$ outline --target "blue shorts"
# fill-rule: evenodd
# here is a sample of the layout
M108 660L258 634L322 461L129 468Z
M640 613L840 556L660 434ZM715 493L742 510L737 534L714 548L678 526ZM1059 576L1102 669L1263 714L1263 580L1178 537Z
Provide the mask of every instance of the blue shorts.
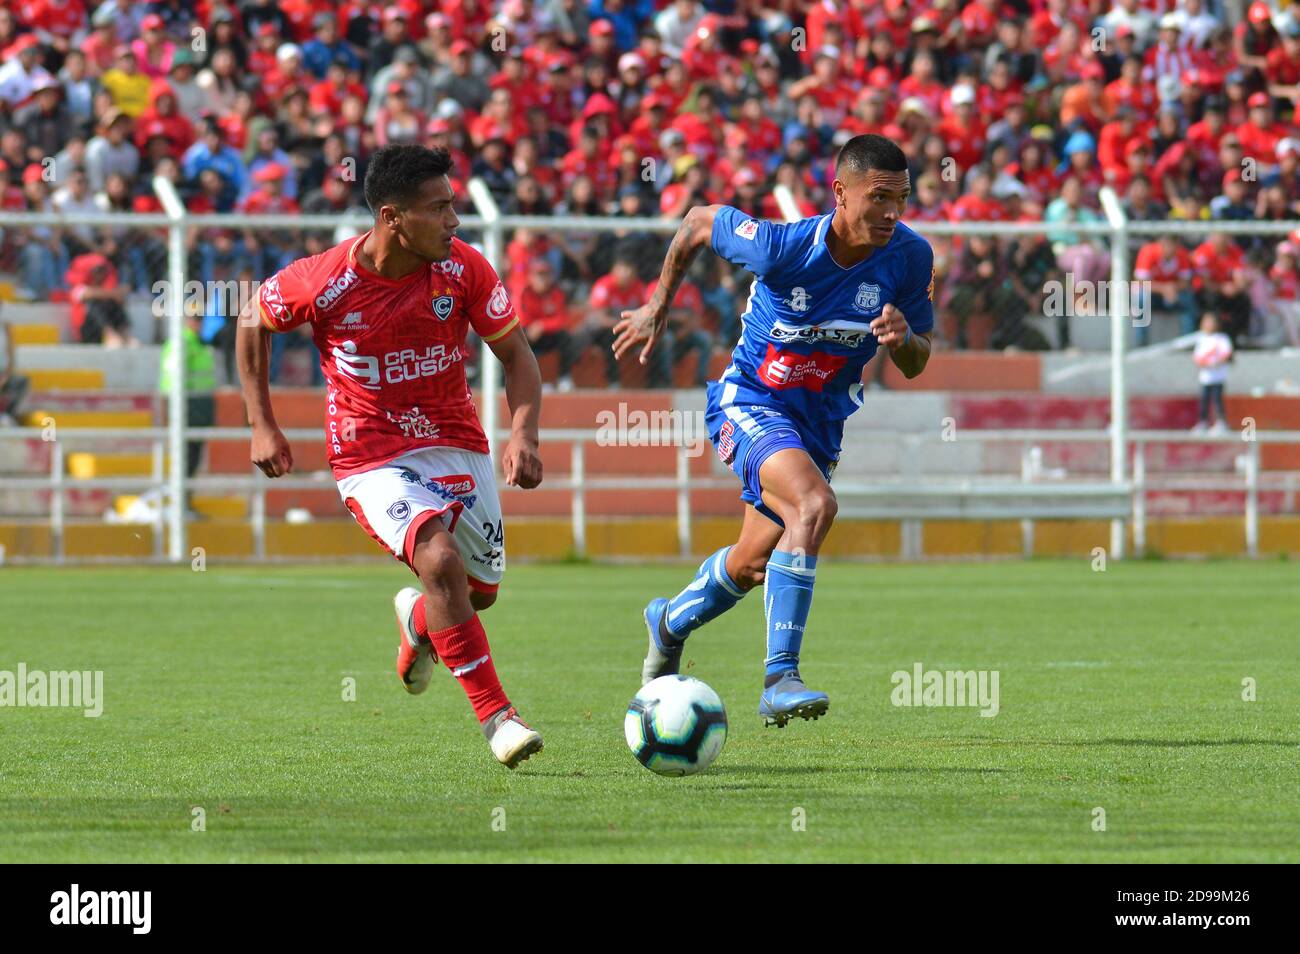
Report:
M770 394L741 382L724 379L707 385L706 427L720 459L736 473L742 484L741 499L779 525L785 526L779 516L763 503L759 474L762 464L776 452L788 448L803 449L829 483L836 464L843 421L828 422L824 428L818 429L799 422L773 400Z

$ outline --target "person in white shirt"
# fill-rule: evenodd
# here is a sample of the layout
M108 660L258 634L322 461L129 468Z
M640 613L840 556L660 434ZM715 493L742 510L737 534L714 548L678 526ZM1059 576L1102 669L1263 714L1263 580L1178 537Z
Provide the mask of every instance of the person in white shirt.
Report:
M1219 27L1221 21L1205 9L1206 5L1205 0L1181 0L1178 9L1167 15L1178 23L1180 31L1180 45L1186 48L1203 49L1207 47L1210 35Z
M675 58L680 56L687 40L696 30L705 12L696 0L676 0L672 5L661 10L654 18L654 28L661 38L663 53Z
M1199 433L1209 430L1209 406L1213 400L1216 414L1216 420L1212 429L1216 433L1227 432L1227 421L1223 393L1228 374L1227 366L1233 356L1233 347L1230 337L1221 331L1217 314L1207 311L1202 317L1200 328L1193 351L1193 360L1199 370L1200 395L1199 420L1193 430Z
M1145 48L1153 38L1156 21L1151 12L1138 0L1118 0L1115 6L1103 16L1101 22L1105 29L1110 40L1114 41L1116 28L1123 25L1131 29L1138 49Z
M40 43L33 35L27 34L14 42L13 46L18 47L17 55L0 66L0 98L11 110L23 104L32 96L37 82L50 81L55 80L39 62Z

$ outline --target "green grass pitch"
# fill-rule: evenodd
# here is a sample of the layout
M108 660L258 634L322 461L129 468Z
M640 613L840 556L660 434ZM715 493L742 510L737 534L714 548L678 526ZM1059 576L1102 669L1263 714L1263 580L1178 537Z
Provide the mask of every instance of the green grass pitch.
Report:
M727 745L710 771L684 779L658 778L635 763L622 738L622 716L636 688L645 639L639 611L650 596L674 592L690 579L688 566L517 566L509 569L498 605L483 616L508 693L546 739L546 750L512 774L494 762L460 691L444 670L423 697L408 697L396 683L391 595L412 579L399 565L0 570L0 670L103 670L105 712L95 720L71 709L0 708L0 861L858 861L1255 862L1300 860L1300 571L1290 562L1112 563L1103 573L1084 560L920 565L824 564L802 657L806 680L832 697L828 718L765 730L756 714L763 647L761 595L691 637L685 658L727 703L731 725ZM986 719L974 708L903 708L891 704L891 674L920 662L926 669L999 671L1000 712ZM205 810L206 831L192 831L195 807ZM343 701L345 678L355 679L356 701ZM1256 701L1242 699L1247 678L1256 680ZM1105 810L1105 831L1094 830L1097 807Z

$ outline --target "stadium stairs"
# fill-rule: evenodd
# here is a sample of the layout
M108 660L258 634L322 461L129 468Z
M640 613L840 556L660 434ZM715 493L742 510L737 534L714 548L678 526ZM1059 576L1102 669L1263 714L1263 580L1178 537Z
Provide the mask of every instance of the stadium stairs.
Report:
M884 390L867 390L865 409L850 420L836 480L897 479L903 463L904 441L892 432L937 432L949 417L956 429L1105 428L1109 419L1109 370L1093 356L939 352L921 378L909 382L887 365ZM6 305L6 316L18 322L18 368L33 380L22 423L38 427L51 418L61 426L145 427L165 420L156 388L159 348L119 350L66 344L66 305ZM111 522L129 510L134 496L76 487L90 476L148 476L153 466L149 442L124 440L107 447L66 444L65 551L71 559L148 558L155 550L153 524ZM285 490L266 484L267 554L272 559L383 558L346 512L331 482L319 489ZM545 395L542 427L595 429L601 411L703 414L704 392L690 387L695 368L676 367L673 390L644 390L644 370L631 358L621 367L622 389L604 391L604 359L590 351L573 371L578 391ZM588 490L587 553L594 558L673 558L677 553L675 490ZM1235 554L1244 551L1241 491L1192 493L1149 493L1147 547L1168 555ZM1300 397L1286 394L1297 374L1294 355L1243 354L1234 366L1227 405L1231 420L1252 416L1260 429L1300 429ZM533 491L503 490L511 559L561 559L572 553L570 492L545 485ZM1188 430L1197 418L1194 379L1186 353L1146 360L1132 375L1130 417L1133 428ZM212 559L249 559L254 549L247 494L196 495L189 539ZM922 526L922 553L937 557L1017 555L1021 550L1020 521L931 521ZM0 543L11 560L50 555L50 492L0 488ZM952 476L1020 472L1020 446L959 441L923 447L921 472ZM740 510L735 486L692 491L693 551L702 555L734 539ZM584 450L588 476L674 476L677 456L673 447L603 447L590 442ZM1148 448L1149 474L1232 475L1238 451L1232 447L1175 443ZM827 552L854 558L896 558L902 553L898 521L842 521L832 532ZM1261 492L1261 552L1300 554L1300 529L1294 492ZM1036 555L1084 554L1109 542L1109 528L1101 521L1039 521L1034 539ZM1043 446L1042 467L1078 477L1108 473L1106 445L1068 442ZM284 428L319 428L323 421L322 391L302 386L276 390L277 417ZM0 442L0 476L49 473L51 444L33 439ZM248 475L246 440L209 442L203 473ZM556 483L571 472L571 444L548 440L541 449L547 476ZM1261 460L1264 471L1300 471L1300 447L1264 446ZM217 426L245 426L239 391L226 387L217 393ZM326 470L324 443L297 441L294 448L297 473ZM727 478L729 474L708 446L688 460L692 475ZM288 376L306 381L307 354L288 355ZM554 356L542 356L543 377L555 380ZM310 512L310 522L285 519L291 508ZM709 372L719 374L727 360L717 354Z

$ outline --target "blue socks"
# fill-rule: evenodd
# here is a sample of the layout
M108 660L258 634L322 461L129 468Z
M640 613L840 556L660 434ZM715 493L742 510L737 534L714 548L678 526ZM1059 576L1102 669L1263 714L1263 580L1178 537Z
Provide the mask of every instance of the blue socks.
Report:
M701 565L694 580L682 591L670 600L660 626L660 635L676 641L684 640L689 633L732 608L745 594L728 575L725 568L726 557L731 547L724 547L706 559Z
M765 684L771 685L787 672L797 669L802 640L811 606L815 579L816 557L779 551L773 552L767 564L764 586L765 606L767 621L767 656L765 660Z

